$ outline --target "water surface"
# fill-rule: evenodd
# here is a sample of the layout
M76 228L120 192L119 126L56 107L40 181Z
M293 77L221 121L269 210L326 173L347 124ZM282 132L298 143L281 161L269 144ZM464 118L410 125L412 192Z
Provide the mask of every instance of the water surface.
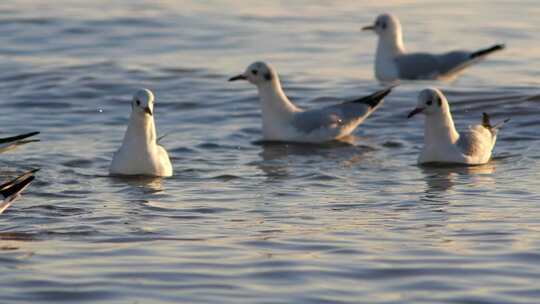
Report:
M540 295L540 256L539 95L540 60L539 7L535 1L522 1L518 4L501 1L384 1L368 4L352 1L66 1L27 1L0 3L0 92L2 136L39 129L41 142L1 156L2 174L7 178L28 168L42 167L34 184L0 219L0 285L1 303L361 303L535 303ZM261 144L260 111L254 86L226 81L256 59L271 62L280 73L287 94L301 107L322 106L373 92L382 86L373 80L374 36L359 29L387 10L401 16L408 49L442 51L454 48L479 48L504 41L509 48L469 70L453 83L426 82L401 84L376 113L345 142L320 145ZM415 163L423 138L423 119L405 120L406 113L414 107L418 91L428 86L440 86L448 96L459 129L480 121L482 111L491 113L495 122L510 117L513 121L501 132L492 163L472 168L419 168ZM130 109L129 100L138 87L152 88L157 98L155 118L174 165L175 177L164 179L119 179L106 176L110 159L120 143Z

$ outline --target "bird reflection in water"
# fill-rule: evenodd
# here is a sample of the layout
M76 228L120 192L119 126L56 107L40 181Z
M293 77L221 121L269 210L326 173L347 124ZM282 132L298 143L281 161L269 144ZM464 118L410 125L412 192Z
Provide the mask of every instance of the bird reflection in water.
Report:
M281 142L275 142L263 141L253 143L261 146L262 150L260 155L263 160L256 162L256 166L271 180L280 179L290 176L291 159L298 157L298 164L307 166L314 161L320 161L320 159L335 159L345 165L349 165L357 162L363 159L366 151L372 151L375 149L369 146L358 145L358 139L353 136L349 136L340 140L321 144L304 144Z
M451 192L454 186L461 183L464 184L471 184L476 186L495 183L494 179L491 175L496 171L496 165L493 161L484 165L470 166L442 165L420 166L425 179L427 186L423 200L433 201L444 198L447 192Z
M163 183L163 178L157 177L136 175L134 176L110 176L114 183L123 184L142 190L146 194L160 192L164 190L162 183Z

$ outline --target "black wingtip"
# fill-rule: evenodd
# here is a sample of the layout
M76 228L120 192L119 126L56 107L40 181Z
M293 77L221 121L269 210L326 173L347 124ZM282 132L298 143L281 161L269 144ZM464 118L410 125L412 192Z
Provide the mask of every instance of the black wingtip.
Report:
M36 169L32 169L28 171L25 173L23 174L25 175L29 174L33 174L41 170L41 168L34 168Z
M20 175L14 179L8 181L4 183L0 184L0 193L4 190L12 186L12 185L17 183L39 171L40 169L41 168L37 168L28 171Z
M0 138L0 144L5 143L21 140L26 138L34 136L40 134L40 132L39 132L35 131L37 132L32 132L18 135L10 137L4 138Z
M395 86L391 86L382 90L380 90L370 95L362 97L358 99L350 101L350 103L363 103L368 105L372 108L375 108L383 99L385 97L390 93Z
M482 126L483 126L488 129L491 129L492 127L491 123L490 122L490 118L488 114L484 112L482 114Z
M28 175L17 183L15 183L12 185L6 188L1 190L0 193L5 198L3 199L8 198L19 193L31 183L35 178L36 177L32 175ZM16 181L21 178L19 177L12 181L12 182Z
M479 57L481 57L493 52L497 51L502 50L506 47L505 44L497 44L493 46L488 48L479 50L475 52L471 53L470 58L473 59Z

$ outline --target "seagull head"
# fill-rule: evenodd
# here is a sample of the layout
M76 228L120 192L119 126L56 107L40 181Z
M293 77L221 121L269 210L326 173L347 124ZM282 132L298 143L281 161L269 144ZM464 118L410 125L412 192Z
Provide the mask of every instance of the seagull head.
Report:
M133 97L132 102L132 110L133 112L143 116L148 115L152 116L153 114L154 98L154 94L149 90L144 88L137 91Z
M367 30L374 31L378 36L383 37L387 37L394 38L397 34L401 33L401 26L398 18L392 14L386 13L380 15L376 18L375 23L371 25L363 27L362 30L366 31Z
M418 96L418 100L416 108L408 114L408 118L410 118L417 114L422 113L429 116L434 114L443 112L447 106L447 102L446 98L440 90L435 88L429 88L421 91Z
M230 78L229 81L246 80L255 85L261 85L267 83L272 83L273 80L277 79L277 74L274 68L268 64L262 61L258 61L248 66L244 73L238 75Z

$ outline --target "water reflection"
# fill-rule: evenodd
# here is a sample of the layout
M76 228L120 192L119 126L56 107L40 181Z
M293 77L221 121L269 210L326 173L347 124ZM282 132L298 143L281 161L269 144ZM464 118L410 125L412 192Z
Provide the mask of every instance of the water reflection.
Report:
M287 157L289 153L289 145L281 143L261 143L262 150L260 154L262 160L256 163L257 167L270 179L277 179L289 176L288 162Z
M487 164L476 166L452 166L448 165L430 166L421 166L421 170L424 176L427 187L424 193L422 200L431 201L442 199L453 189L456 184L463 183L478 185L485 185L494 183L494 179L491 175L496 171L496 165L493 161Z
M142 189L144 193L154 193L163 191L163 178L146 176L111 176L113 184L124 184L135 188Z
M349 165L357 162L363 159L364 152L375 150L367 146L360 146L355 144L356 138L351 136L342 140L319 144L274 142L260 142L254 143L261 145L262 149L260 153L262 160L255 164L265 175L271 179L288 177L290 176L290 168L291 162L308 165L314 162L332 160L336 160Z

